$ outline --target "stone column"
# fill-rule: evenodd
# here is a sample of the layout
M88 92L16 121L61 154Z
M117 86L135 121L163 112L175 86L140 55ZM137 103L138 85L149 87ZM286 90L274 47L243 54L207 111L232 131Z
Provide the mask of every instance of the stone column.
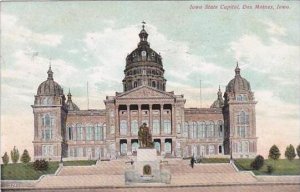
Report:
M163 128L163 104L159 105L161 106L160 111L160 135L162 135L164 133Z
M150 128L152 134L153 130L153 126L152 121L153 123L152 110L152 104L149 104L149 130Z
M127 132L127 136L130 136L131 134L131 124L130 109L130 105L127 105L127 128L128 126Z
M164 156L165 154L165 140L163 137L161 140L161 155Z
M119 119L119 112L118 108L119 110L119 105L115 105L115 110L116 114L115 121L115 126L116 136L119 137L120 136L120 132Z
M171 117L171 135L175 136L176 134L176 116L175 112L176 108L174 105L175 104L172 104Z
M127 139L127 155L132 155L132 148L131 143L131 139Z
M175 156L176 148L176 142L174 138L172 138L172 141L171 146L172 144L171 149L172 151L171 152L172 156Z
M142 117L141 108L141 104L138 104L138 127L141 126L142 122Z

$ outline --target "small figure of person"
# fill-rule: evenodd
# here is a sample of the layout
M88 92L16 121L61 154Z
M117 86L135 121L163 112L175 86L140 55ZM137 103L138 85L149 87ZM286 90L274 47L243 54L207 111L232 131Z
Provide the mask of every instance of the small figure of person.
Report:
M193 169L195 161L195 160L194 156L192 156L191 161L191 166Z
M132 166L134 162L131 158L130 164L131 163Z

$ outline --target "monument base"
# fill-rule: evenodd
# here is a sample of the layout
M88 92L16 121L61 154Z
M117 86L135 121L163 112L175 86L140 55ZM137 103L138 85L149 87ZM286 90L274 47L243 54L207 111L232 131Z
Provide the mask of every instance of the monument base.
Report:
M160 162L157 157L157 154L156 149L150 148L140 148L138 149L137 150L137 161L133 163L133 166L129 169L125 171L125 182L126 184L137 183L170 183L171 177L170 172L166 170L162 170L160 167Z

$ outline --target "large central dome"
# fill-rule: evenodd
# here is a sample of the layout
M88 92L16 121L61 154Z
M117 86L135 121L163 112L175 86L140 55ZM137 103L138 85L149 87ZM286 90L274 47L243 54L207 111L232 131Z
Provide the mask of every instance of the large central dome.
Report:
M162 63L162 59L160 55L151 48L149 42L147 41L148 35L143 25L141 32L139 33L140 41L137 48L129 54L126 58L126 67L124 71L125 77L123 80L123 88L125 92L139 86L146 85L165 91L166 81L164 77L164 71Z

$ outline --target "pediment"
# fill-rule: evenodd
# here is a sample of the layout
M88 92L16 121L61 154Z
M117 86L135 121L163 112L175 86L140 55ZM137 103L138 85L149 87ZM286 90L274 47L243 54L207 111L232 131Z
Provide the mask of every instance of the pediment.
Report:
M167 98L172 99L174 98L174 94L167 92L161 91L151 87L145 86L141 86L126 92L124 92L116 96L116 98L142 98L146 99L155 98Z

